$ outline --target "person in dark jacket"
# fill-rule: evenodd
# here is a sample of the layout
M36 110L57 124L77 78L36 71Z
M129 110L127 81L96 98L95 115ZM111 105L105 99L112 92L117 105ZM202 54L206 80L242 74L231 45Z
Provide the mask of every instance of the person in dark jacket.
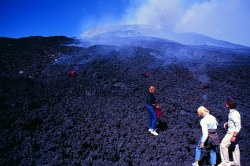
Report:
M155 109L153 109L158 107L156 103L156 99L154 94L155 92L155 87L151 85L149 88L149 92L147 94L147 102L148 118L148 123L149 129L148 131L152 134L156 136L158 136L158 133L156 131L157 118Z

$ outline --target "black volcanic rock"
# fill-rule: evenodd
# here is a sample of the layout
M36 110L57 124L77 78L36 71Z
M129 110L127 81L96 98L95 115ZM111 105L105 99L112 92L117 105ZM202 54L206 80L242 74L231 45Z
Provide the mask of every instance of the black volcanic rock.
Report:
M216 52L216 56L227 61L213 61L214 56L209 56L212 50L208 50L201 48L190 48L191 50L198 49L196 53L202 50L201 61L173 58L176 54L163 54L161 50L151 48L153 47L96 45L88 47L71 46L71 43L77 43L77 40L64 37L32 37L19 39L0 38L1 65L0 78L0 133L1 138L0 153L0 165L179 165L190 165L194 160L194 153L196 144L201 135L199 120L196 111L200 105L206 106L217 119L219 123L218 133L221 140L226 132L223 128L223 124L227 119L227 111L224 107L224 103L227 97L233 96L237 97L239 110L242 116L242 130L240 135L241 165L247 165L250 161L249 156L250 118L248 113L250 106L249 102L250 64L250 57L235 51L233 59L227 60L226 54L222 51ZM147 124L147 111L145 105L145 93L151 84L155 85L157 89L156 96L164 114L158 125L159 137L154 137L148 133ZM67 77L73 67L76 71L77 77ZM208 163L204 158L203 163ZM172 44L168 44L169 50ZM218 162L220 161L218 152Z

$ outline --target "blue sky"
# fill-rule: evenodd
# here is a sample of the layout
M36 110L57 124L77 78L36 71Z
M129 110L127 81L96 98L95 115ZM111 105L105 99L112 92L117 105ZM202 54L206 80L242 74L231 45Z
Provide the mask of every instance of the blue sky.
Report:
M238 44L250 46L250 0L0 0L0 37L14 37L14 38L38 35L43 36L63 35L71 37L79 36L89 29L100 26L106 25L129 24L147 24L177 32L194 32L206 35L218 39L227 41Z
M96 26L99 21L103 19L107 19L112 17L113 20L121 18L122 13L128 5L129 1L125 0L0 0L0 36L11 37L19 37L35 35L41 35L46 36L55 35L78 36L85 30L83 29L91 28L91 26Z

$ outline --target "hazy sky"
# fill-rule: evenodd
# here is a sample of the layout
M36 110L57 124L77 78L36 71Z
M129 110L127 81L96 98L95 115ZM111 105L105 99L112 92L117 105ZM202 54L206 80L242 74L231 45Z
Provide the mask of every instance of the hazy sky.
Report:
M124 24L147 24L161 28L178 32L194 32L206 35L218 39L228 41L234 43L250 46L250 0L0 0L0 36L5 37L21 37L39 35L43 36L62 35L72 37L79 36L88 29L98 26Z

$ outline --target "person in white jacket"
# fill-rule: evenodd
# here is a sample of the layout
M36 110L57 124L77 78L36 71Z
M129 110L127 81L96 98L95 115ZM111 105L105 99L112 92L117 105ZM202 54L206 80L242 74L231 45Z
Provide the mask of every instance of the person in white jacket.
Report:
M230 165L240 166L240 151L239 146L237 141L238 135L241 129L241 118L240 113L236 110L237 104L236 100L228 98L226 103L226 107L229 111L228 118L228 123L227 121L224 125L224 128L227 129L227 132L222 141L220 145L220 152L222 163L218 165L220 166L232 166ZM233 150L232 155L233 153L233 162L230 161L228 151L230 146L234 146Z
M212 166L215 166L216 162L216 145L213 145L211 139L208 139L209 135L209 131L213 130L212 131L216 134L218 140L217 132L216 131L218 123L215 117L208 112L210 111L203 106L200 106L197 111L198 115L203 118L200 120L200 124L202 128L202 136L199 141L196 147L195 154L195 159L196 161L191 165L194 166L199 166L199 162L201 158L202 150L204 147L209 145L211 147L209 148L210 154L210 161Z

